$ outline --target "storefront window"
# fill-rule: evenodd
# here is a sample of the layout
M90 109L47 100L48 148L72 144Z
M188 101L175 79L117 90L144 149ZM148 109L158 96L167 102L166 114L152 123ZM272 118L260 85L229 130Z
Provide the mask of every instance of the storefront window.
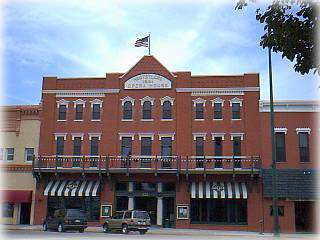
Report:
M49 197L48 200L48 214L49 216L53 216L55 210L60 209L66 209L71 208L76 209L80 209L84 211L87 217L88 221L98 221L100 216L100 197Z
M13 218L14 208L14 204L12 203L3 203L2 206L2 217L7 218Z
M247 200L241 199L191 199L191 223L216 224L214 223L221 224L247 224Z

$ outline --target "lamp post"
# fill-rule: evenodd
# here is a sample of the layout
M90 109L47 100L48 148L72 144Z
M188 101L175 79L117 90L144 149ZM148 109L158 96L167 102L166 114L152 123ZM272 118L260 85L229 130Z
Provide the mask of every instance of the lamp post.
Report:
M272 157L272 198L273 220L273 228L274 236L278 237L279 235L279 224L278 209L277 202L278 198L277 193L277 184L276 186L277 180L276 158L275 146L275 142L274 123L274 114L273 93L272 72L271 50L271 48L269 45L268 50L269 74L269 80L270 102L270 125L271 135Z

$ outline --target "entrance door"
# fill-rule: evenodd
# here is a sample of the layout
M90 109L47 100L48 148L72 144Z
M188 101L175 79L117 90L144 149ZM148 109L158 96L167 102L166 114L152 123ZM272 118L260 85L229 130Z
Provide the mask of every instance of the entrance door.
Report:
M314 203L310 201L298 201L300 202L295 202L295 218L296 232L314 232L315 230L315 220L313 216L314 212Z
M163 227L166 228L171 228L175 226L175 198L173 197L164 197L163 200Z
M135 197L134 201L135 203L135 210L139 210L146 211L148 212L151 220L151 224L154 225L156 224L157 218L157 198L155 197Z
M30 224L30 215L31 207L31 203L21 203L20 218L20 224Z

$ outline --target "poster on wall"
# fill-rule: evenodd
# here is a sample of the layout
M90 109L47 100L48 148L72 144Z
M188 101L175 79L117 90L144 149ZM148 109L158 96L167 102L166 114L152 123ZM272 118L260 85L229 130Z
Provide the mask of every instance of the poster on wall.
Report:
M189 219L189 205L177 205L177 219Z
M112 205L110 204L104 204L102 205L101 206L101 217L111 217L112 215Z

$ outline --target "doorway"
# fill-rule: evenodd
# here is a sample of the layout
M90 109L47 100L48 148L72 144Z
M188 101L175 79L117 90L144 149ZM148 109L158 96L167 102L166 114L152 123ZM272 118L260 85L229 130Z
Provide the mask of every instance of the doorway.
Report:
M166 228L171 228L175 227L175 198L173 197L164 197L163 200L163 227Z
M314 202L310 201L296 201L295 204L295 222L296 232L315 232L315 211Z
M30 215L31 207L31 203L21 203L20 214L20 224L30 224Z
M157 221L157 198L155 197L135 197L134 202L134 209L138 210L147 211L149 214L151 220L151 224L154 225L156 225Z

